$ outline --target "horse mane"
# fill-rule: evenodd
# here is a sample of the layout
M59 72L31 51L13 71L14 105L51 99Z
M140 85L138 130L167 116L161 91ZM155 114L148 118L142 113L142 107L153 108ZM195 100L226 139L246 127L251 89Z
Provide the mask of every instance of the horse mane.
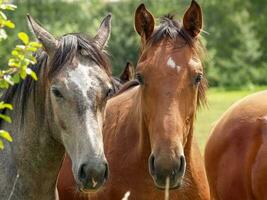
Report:
M33 92L33 99L35 108L41 105L37 105L36 99L41 98L39 97L45 98L45 89L47 85L56 74L63 69L64 65L68 62L71 62L75 55L82 50L87 52L85 53L98 65L104 69L109 76L111 76L111 67L109 59L106 53L102 51L95 45L94 41L87 36L77 33L73 33L64 35L58 39L59 45L54 54L52 58L49 58L49 64L48 61L48 56L46 52L42 50L34 55L37 61L36 65L31 65L28 67L36 73L39 80L35 81L29 76L28 76L18 84L12 86L5 90L0 98L0 101L4 101L6 103L10 103L14 100L13 104L18 106L15 111L21 113L21 116L23 116L26 108L27 102L29 98L31 93ZM4 109L0 111L0 114L3 114L7 111ZM0 119L0 124L4 121ZM43 109L38 112L44 111Z
M169 14L160 18L160 24L155 30L152 35L148 40L144 47L141 51L143 51L148 48L149 48L164 39L170 39L174 41L175 41L179 38L182 38L185 42L184 47L186 44L191 47L195 55L196 54L200 59L203 66L204 51L205 53L204 48L199 39L200 38L193 38L189 33L185 31L180 21L176 20L174 15ZM208 83L206 78L204 77L200 84L198 88L198 98L197 100L198 106L202 105L206 105L206 91L208 87ZM133 80L124 85L117 94L120 94L125 91L135 86L139 83L137 80ZM180 46L176 48L180 48L184 46Z
M138 80L134 79L134 80L129 81L124 84L119 90L116 94L115 96L116 96L130 89L131 88L135 87L136 86L140 85L140 82Z

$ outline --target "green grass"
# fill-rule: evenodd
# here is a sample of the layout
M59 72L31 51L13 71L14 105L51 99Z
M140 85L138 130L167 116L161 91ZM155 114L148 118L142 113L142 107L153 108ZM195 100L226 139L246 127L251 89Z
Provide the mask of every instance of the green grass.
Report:
M208 103L207 109L206 107L202 108L198 111L196 123L195 132L197 136L201 150L203 151L207 140L211 129L213 125L228 108L234 103L244 97L248 95L256 92L262 90L267 89L267 87L254 87L256 88L237 90L233 90L229 91L221 89L213 88L209 89L207 93Z

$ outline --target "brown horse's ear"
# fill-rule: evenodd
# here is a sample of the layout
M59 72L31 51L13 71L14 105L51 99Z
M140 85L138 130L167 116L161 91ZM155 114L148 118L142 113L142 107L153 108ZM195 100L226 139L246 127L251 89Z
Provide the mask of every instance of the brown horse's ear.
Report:
M196 37L200 32L202 28L202 24L203 20L202 16L202 12L201 8L198 3L194 0L192 0L190 7L187 10L184 15L183 20L183 24L184 28L192 37Z
M142 38L145 41L147 41L149 37L150 37L154 30L155 23L153 15L147 10L144 4L140 4L136 10L135 13L135 28L138 33Z
M103 20L94 39L95 42L97 46L101 49L102 49L106 46L108 41L110 37L111 31L111 23L112 15L109 13Z
M36 37L43 46L45 51L46 51L49 56L53 55L58 45L58 41L56 40L54 36L47 31L39 24L28 14L27 13L27 18L28 24L31 30L32 30Z
M124 83L129 81L133 79L134 77L134 67L132 63L131 62L127 62L125 67L123 71L120 75L120 79L122 83L123 82Z

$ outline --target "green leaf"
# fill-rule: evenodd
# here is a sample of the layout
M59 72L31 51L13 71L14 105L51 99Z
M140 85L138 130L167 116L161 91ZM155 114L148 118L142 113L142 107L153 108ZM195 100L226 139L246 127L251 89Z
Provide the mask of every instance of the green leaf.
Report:
M0 41L6 39L8 37L6 31L4 29L0 29Z
M32 71L30 68L27 68L26 71L27 74L30 75Z
M13 110L13 106L10 104L4 103L3 101L1 102L0 103L0 109L5 109L6 108L12 110Z
M5 20L7 20L7 16L5 14L5 12L4 14L1 10L0 13L0 17Z
M25 79L27 75L26 70L21 70L20 73L20 77L23 79Z
M41 48L42 47L41 43L37 42L31 42L30 41L29 46L37 48Z
M10 10L13 11L18 7L16 5L12 4L5 3L5 4L0 5L0 9L6 10Z
M14 141L13 140L12 138L8 132L4 130L0 130L0 136L10 142Z
M4 148L4 144L2 140L0 138L0 149L3 150Z
M13 82L16 84L20 82L20 78L19 74L15 74L12 78Z
M35 72L33 71L29 68L27 68L26 71L27 74L31 76L34 80L38 80Z
M5 81L11 85L14 85L14 83L11 78L13 78L9 75L6 75L3 77Z
M18 36L21 41L26 45L29 43L29 38L27 34L23 32L19 32L21 33L18 33Z
M36 81L38 80L36 73L33 71L32 70L31 74L30 74L32 78Z
M12 29L15 28L15 25L12 21L8 20L6 22L5 20L3 24L7 27Z
M6 90L9 86L9 85L6 81L2 79L1 81L0 79L0 88L5 88Z
M12 121L10 117L2 114L0 114L0 118L1 118L6 121L6 122L11 123Z
M13 58L10 58L8 62L8 66L13 67L19 67L20 65L18 60Z
M37 61L35 57L33 55L29 55L29 59L30 59L32 64L38 63L37 62Z
M28 58L24 58L23 63L25 63L26 67L30 64L33 64L32 60L31 60Z
M37 48L29 46L25 49L28 51L32 51L33 52L37 51Z
M18 56L19 54L20 53L16 50L14 50L10 53L14 56Z
M23 45L16 45L15 50L20 51L24 51L26 47Z

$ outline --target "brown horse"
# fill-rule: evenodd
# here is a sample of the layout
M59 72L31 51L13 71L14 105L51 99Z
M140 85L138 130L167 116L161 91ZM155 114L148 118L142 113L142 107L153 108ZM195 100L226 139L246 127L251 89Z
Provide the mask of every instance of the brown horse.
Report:
M113 81L116 93L118 90L119 92L119 90L122 86L124 84L129 81L134 79L135 73L135 69L133 64L132 63L128 61L125 66L123 70L119 75L118 77L114 76L113 79Z
M232 106L229 110L224 113L222 117L217 123L213 129L205 150L205 162L212 195L216 200L267 200L266 186L267 188L267 115L267 91L263 91L249 96Z
M169 16L163 17L159 26L154 28L154 18L142 3L137 9L135 15L135 27L142 39L141 52L136 71L136 80L126 84L118 95L108 101L104 125L104 140L105 152L110 165L110 176L104 188L96 194L88 194L87 199L112 200L119 200L124 196L125 192L130 191L129 199L138 200L163 199L166 182L171 190L169 194L171 199L184 199L200 200L209 199L209 189L202 158L193 131L194 121L197 107L205 98L206 83L203 78L203 69L200 56L201 47L199 41L199 36L202 26L202 12L200 6L193 0L191 5L186 12L182 23Z

